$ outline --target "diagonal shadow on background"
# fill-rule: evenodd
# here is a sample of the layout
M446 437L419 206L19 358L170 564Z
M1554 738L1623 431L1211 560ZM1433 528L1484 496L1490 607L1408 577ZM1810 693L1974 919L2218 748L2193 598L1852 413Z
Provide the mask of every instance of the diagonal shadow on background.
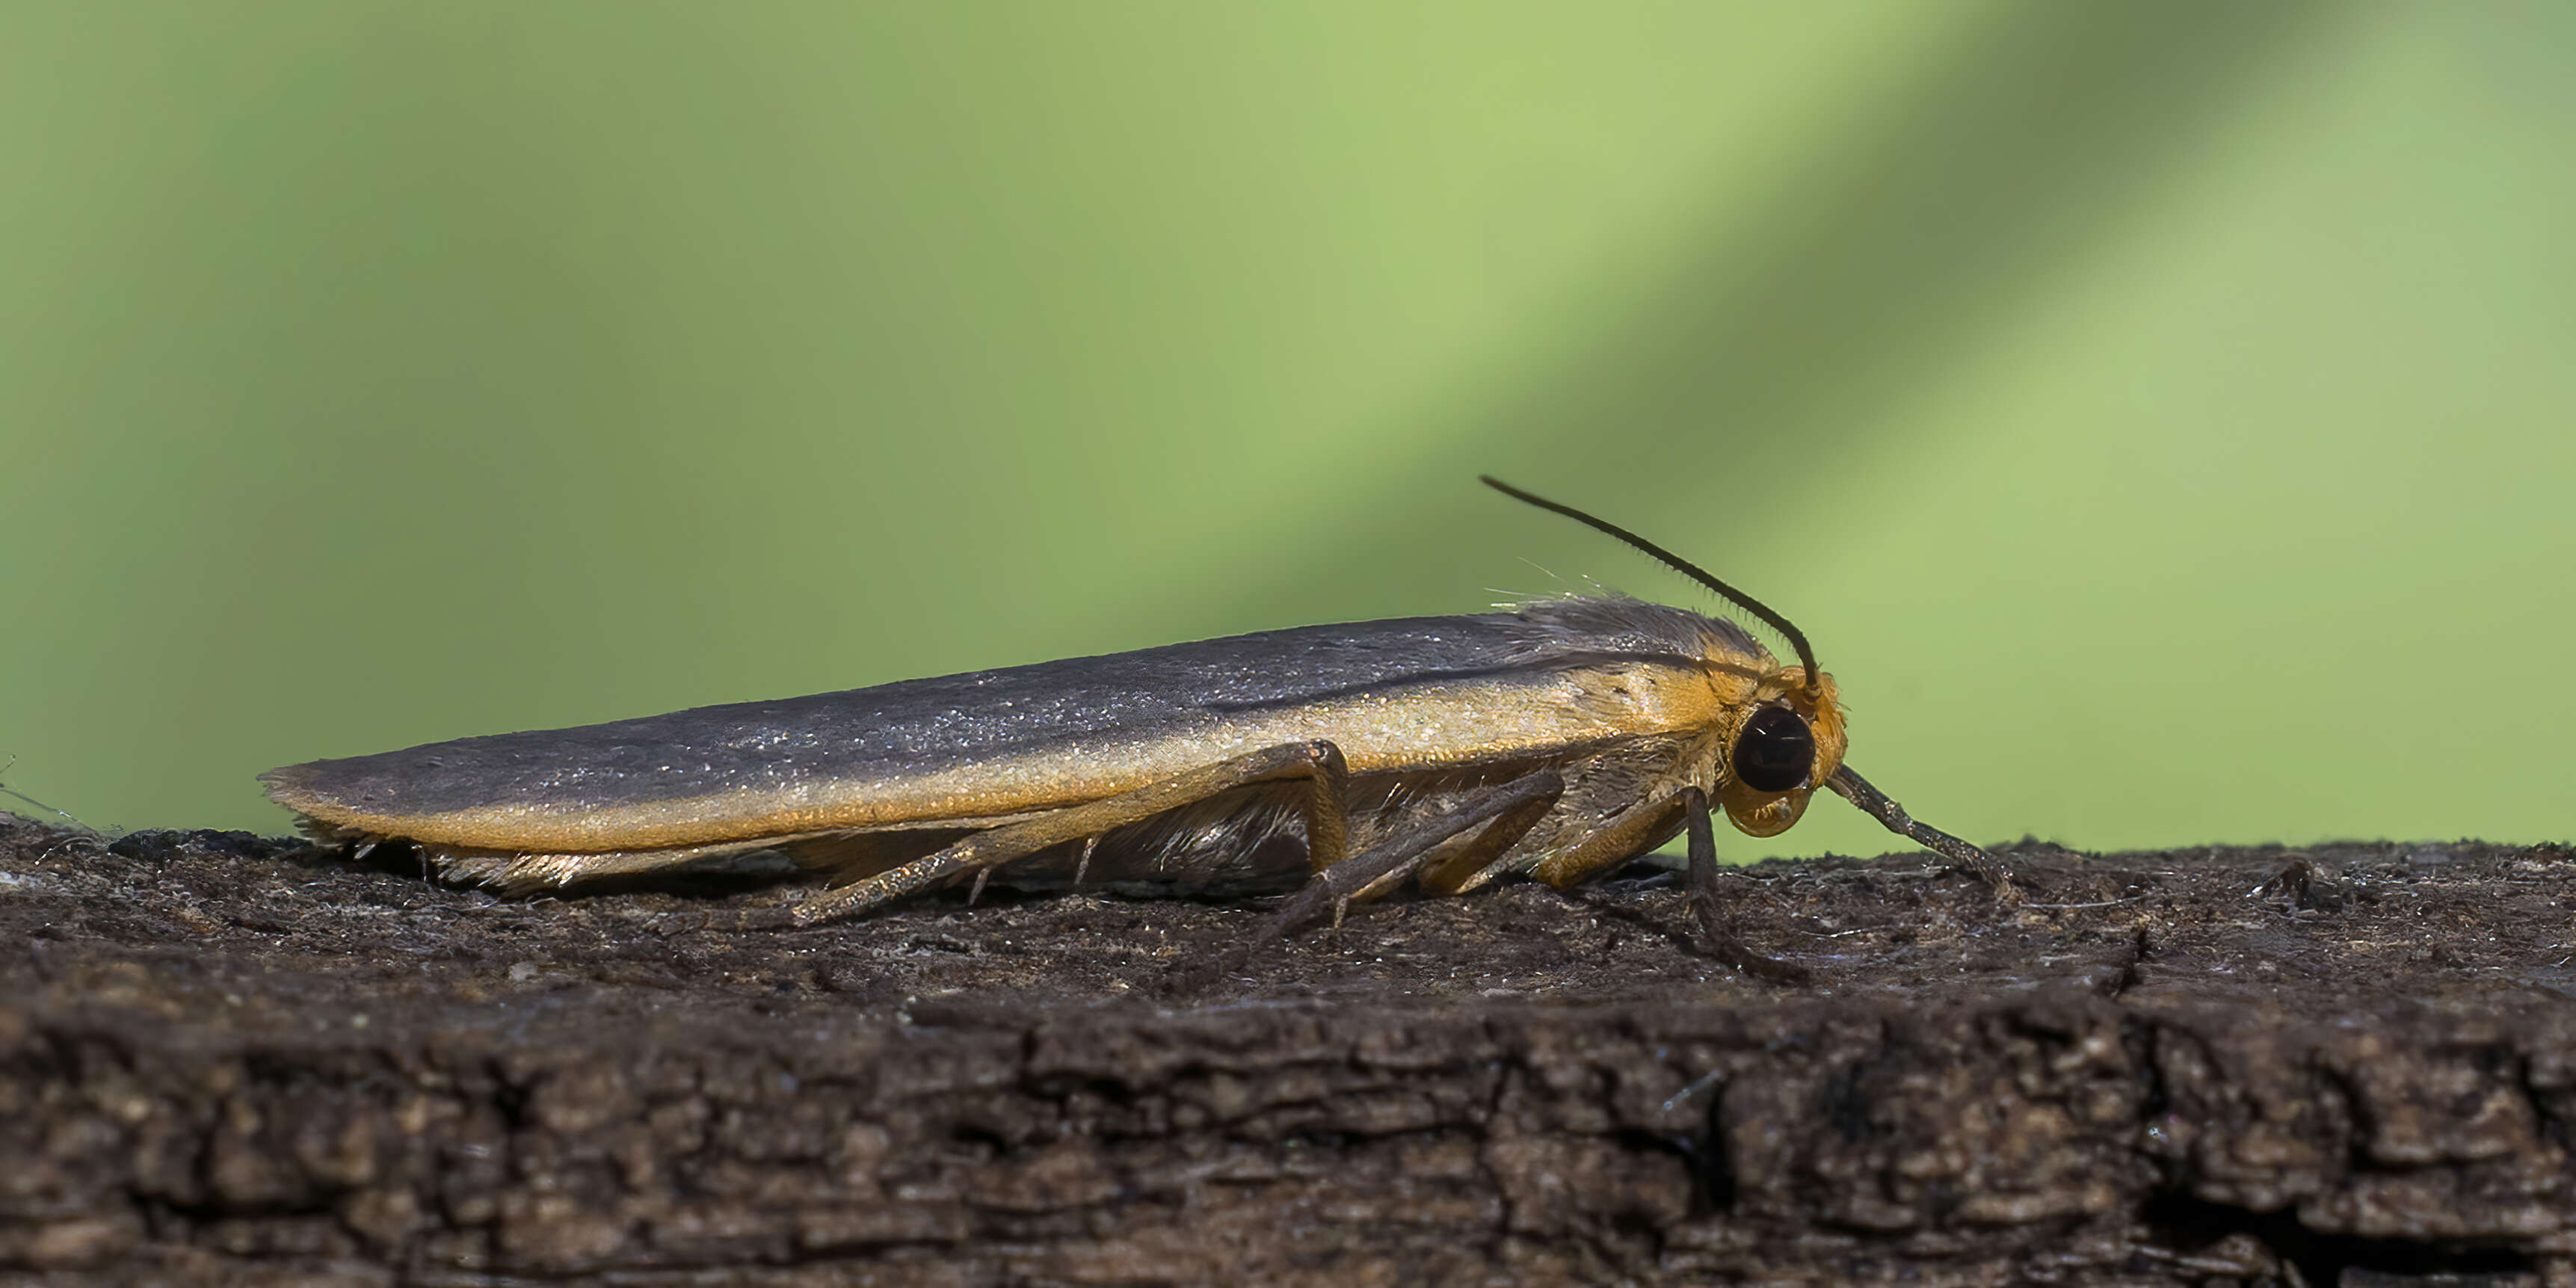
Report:
M1977 23L1843 155L1819 161L1811 182L1778 194L1752 231L1675 268L1661 299L1618 328L1575 341L1523 387L1479 391L1450 436L1475 445L1390 473L1355 468L1349 489L1316 510L1331 517L1298 539L1267 572L1193 598L1189 624L1237 629L1281 617L1285 604L1349 602L1351 569L1371 568L1370 606L1410 612L1453 600L1469 552L1506 538L1506 524L1523 523L1471 482L1487 469L1657 533L1692 530L1679 516L1723 507L1728 526L1755 529L1796 516L1830 482L1831 462L1865 452L1907 390L1968 352L2043 292L2053 275L2118 234L2151 194L2183 172L2272 71L2333 29L2339 11L2318 3L2064 4L2034 0L2006 5Z

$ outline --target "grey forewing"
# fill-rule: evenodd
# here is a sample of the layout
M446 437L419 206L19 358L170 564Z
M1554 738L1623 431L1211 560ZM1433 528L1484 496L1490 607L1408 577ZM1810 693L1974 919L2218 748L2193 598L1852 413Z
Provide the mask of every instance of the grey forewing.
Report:
M1698 661L1714 645L1760 656L1764 651L1735 624L1641 600L1583 599L1534 604L1512 613L1402 619L1289 629L785 699L713 706L590 726L475 737L363 757L312 762L277 774L297 789L382 813L429 814L534 798L576 808L684 798L827 778L939 771L1011 753L1201 727L1241 712L1327 697L1475 678L1493 684L1535 683L1566 667L1620 661Z

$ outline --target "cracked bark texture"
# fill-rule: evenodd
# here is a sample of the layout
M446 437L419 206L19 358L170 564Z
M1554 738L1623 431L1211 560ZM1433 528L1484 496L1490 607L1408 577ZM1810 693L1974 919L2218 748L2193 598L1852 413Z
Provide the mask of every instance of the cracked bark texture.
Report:
M2576 865L2561 847L2350 845L2090 856L2030 844L2009 853L2030 893L2016 908L1922 854L1754 868L1728 879L1744 937L1815 972L1796 989L1744 977L1692 950L1690 910L1668 876L1621 879L1568 896L1533 885L1366 908L1339 930L1259 943L1264 905L1071 897L925 900L854 924L766 930L802 888L760 872L519 903L425 883L393 853L366 867L242 833L140 833L112 841L0 818L0 1278L63 1284L1875 1283L2506 1285L2576 1283L2576 1019L2567 921Z

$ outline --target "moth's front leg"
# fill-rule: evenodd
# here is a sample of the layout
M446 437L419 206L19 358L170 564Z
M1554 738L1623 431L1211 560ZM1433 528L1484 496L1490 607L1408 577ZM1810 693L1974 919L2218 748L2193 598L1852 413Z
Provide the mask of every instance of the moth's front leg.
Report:
M1966 868L1985 880L2000 901L2011 905L2021 900L2004 865L1975 845L1912 818L1898 803L1886 796L1845 764L1828 780L1826 785L1897 834L1902 835Z
M967 836L933 854L815 896L795 908L794 918L801 926L864 911L969 872L981 872L1062 843L1088 839L1248 784L1299 778L1310 780L1307 808L1309 863L1318 870L1340 863L1347 853L1349 829L1346 800L1349 774L1343 754L1332 742L1319 740L1277 746L1253 752L1118 795L1057 810Z

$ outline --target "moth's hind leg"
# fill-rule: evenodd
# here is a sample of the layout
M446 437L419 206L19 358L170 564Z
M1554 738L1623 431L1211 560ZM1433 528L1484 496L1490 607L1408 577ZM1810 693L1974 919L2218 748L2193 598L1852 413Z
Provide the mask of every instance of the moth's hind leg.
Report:
M1117 796L1057 810L963 837L937 852L815 896L795 909L796 922L806 925L864 911L970 872L981 872L1063 843L1085 840L1248 784L1303 778L1310 782L1306 814L1309 863L1319 869L1340 863L1348 850L1347 767L1339 748L1327 740L1280 745L1227 760Z
M785 850L806 837L767 838L650 850L579 853L531 853L408 840L444 879L493 887L515 897L620 878L654 875L700 866L717 860L769 850ZM357 843L369 849L384 837Z
M833 885L844 885L889 871L937 852L972 834L974 829L906 829L827 836L775 847L807 871L829 873Z

